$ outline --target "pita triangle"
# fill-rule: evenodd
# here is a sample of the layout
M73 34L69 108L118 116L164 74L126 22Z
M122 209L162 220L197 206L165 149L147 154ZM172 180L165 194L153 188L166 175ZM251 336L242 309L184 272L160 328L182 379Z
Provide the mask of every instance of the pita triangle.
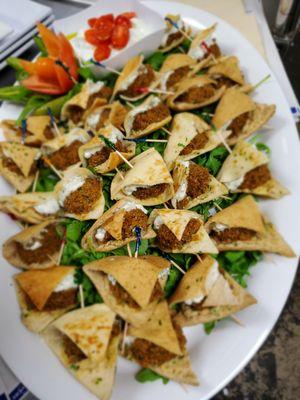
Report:
M38 149L27 146L17 143L1 142L1 148L3 153L6 157L11 158L14 162L19 168L25 177L28 177L32 166L35 161L39 157L40 153Z
M213 77L216 75L222 75L241 85L244 85L245 81L244 82L244 77L239 67L238 62L238 58L234 56L230 56L221 60L216 64L209 68L208 73L210 75Z
M126 212L123 208L117 212L108 220L103 224L103 228L112 236L117 240L122 240L122 229L124 216Z

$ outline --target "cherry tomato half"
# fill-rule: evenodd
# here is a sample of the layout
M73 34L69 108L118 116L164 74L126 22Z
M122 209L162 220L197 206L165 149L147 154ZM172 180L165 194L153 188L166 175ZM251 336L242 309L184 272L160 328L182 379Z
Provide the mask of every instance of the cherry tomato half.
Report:
M95 29L89 29L84 32L85 39L86 41L91 44L96 46L100 44L101 44L101 40L99 39L97 30Z
M100 17L96 22L94 27L97 31L97 35L100 40L103 41L104 41L110 38L112 32L114 27L114 22L110 20L106 19L100 19L103 17Z
M127 44L129 40L130 32L129 34L129 29L127 26L121 25L116 25L113 30L111 37L111 41L113 48L117 49L121 49L125 47Z
M111 50L108 44L104 43L103 43L98 46L97 47L94 52L94 59L99 62L108 58L109 58L111 51Z
M131 28L132 24L130 20L126 17L122 15L118 15L115 21L116 26L117 25L124 25L128 27L129 28Z
M135 12L125 12L121 14L120 15L124 16L129 19L135 18L137 16Z
M92 28L94 28L95 24L97 20L97 18L92 18L88 19L88 25Z

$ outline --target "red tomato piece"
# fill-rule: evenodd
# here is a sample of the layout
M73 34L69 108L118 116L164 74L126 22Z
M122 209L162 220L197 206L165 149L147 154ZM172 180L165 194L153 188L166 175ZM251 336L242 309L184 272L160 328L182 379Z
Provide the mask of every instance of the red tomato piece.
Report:
M102 41L108 40L111 36L114 26L114 22L108 19L100 19L103 17L100 17L96 22L94 28L96 29L97 33L97 37Z
M129 40L130 35L128 27L123 25L116 25L113 30L111 38L111 41L113 48L117 49L121 49L125 47L127 44Z
M108 58L109 58L111 51L111 50L108 44L103 43L98 46L97 47L94 52L94 59L99 62Z
M118 15L115 21L116 26L117 25L124 25L128 27L129 28L131 28L132 24L130 20L126 17L122 15Z
M135 18L137 15L135 12L125 12L119 15L124 16L129 19Z
M106 14L98 18L98 20L100 20L114 22L114 16L111 12L110 14Z
M85 31L84 36L85 36L85 40L89 43L93 45L98 46L101 42L100 38L98 37L98 33L96 29L89 29Z
M94 28L95 24L97 20L97 18L92 18L88 19L88 25L92 28Z

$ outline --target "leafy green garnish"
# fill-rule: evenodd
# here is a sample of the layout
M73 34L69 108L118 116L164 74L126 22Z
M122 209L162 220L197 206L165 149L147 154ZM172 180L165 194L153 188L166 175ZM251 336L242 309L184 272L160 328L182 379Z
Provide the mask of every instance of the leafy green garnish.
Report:
M56 184L59 180L59 179L53 172L50 168L40 168L39 171L39 176L36 187L36 191L39 192L49 192L53 191Z
M135 155L138 155L143 152L149 149L150 148L154 148L162 155L164 152L167 143L145 142L137 142L136 145L136 150ZM168 134L161 129L160 129L156 131L151 135L147 136L147 139L168 139Z
M135 375L135 379L139 382L142 383L155 381L161 379L163 383L163 384L167 384L169 381L169 379L162 376L148 368L143 368Z
M159 51L155 52L151 55L145 60L145 64L149 64L155 71L159 71L161 67L167 56L166 54Z
M75 283L82 286L84 301L85 306L92 305L96 303L103 303L103 301L101 297L97 291L95 287L87 275L86 276L81 268L77 268L76 270L75 277ZM80 304L80 295L78 292L78 301Z
M71 369L75 371L78 371L80 367L78 366L80 365L72 364L70 365L70 369Z
M229 154L225 147L220 146L208 153L206 153L195 158L193 161L200 165L201 165L207 168L212 175L216 176L220 169L224 161L228 155Z
M79 76L80 75L83 79L84 81L89 80L95 81L96 79L96 78L89 66L83 66L78 69Z
M172 266L170 269L170 271L166 284L164 288L166 298L170 297L171 295L174 291L178 283L182 276L182 274L176 267Z
M227 251L221 253L216 257L221 267L225 269L242 287L246 288L247 284L245 278L250 275L250 268L256 264L256 263L262 259L262 253L258 251Z
M257 143L256 144L256 148L260 151L262 151L265 152L268 156L271 152L270 147L265 144L266 143L259 142Z
M229 206L238 199L240 195L238 194L228 194L227 193L226 198L218 198L212 201L202 204L200 204L192 208L191 211L194 211L198 213L203 216L204 221L205 221L212 215L211 212L213 209L217 212L219 211L218 207L222 209L223 209Z
M33 92L29 90L22 86L16 85L14 86L9 86L1 88L0 89L0 101L9 101L23 104L27 102Z
M20 125L22 120L25 119L37 109L41 107L43 105L49 102L52 98L52 96L40 94L37 94L30 97L18 118L16 122L16 124Z
M41 37L39 36L35 36L33 39L35 43L35 44L38 48L39 52L40 52L42 57L47 57L48 55L48 53L43 41Z
M19 81L23 80L24 79L29 76L27 72L24 69L20 61L22 61L18 58L14 57L9 57L6 61L8 65L14 69L16 74L16 80Z
M204 323L203 326L205 333L209 335L213 330L215 328L216 322L217 321L212 321L210 322Z

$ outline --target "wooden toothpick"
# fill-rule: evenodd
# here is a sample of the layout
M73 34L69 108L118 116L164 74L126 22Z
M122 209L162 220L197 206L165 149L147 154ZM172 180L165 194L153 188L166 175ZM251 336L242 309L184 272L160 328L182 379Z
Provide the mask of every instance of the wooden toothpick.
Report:
M130 243L127 243L127 250L129 257L133 258L132 257L132 253L131 250Z
M82 283L81 285L80 283L79 288L80 304L81 308L84 308L85 306L85 304L84 297Z
M115 168L117 172L120 176L123 181L125 178L121 171L116 167L117 168Z
M44 156L43 159L46 163L54 172L60 179L63 179L63 175L57 170L48 158Z
M232 314L231 316L230 314L230 318L236 323L240 326L243 327L245 327L245 325L239 318Z
M32 192L35 192L36 190L36 188L39 176L39 170L36 171L38 172L36 172L32 188Z
M121 353L124 354L125 350L125 342L127 334L128 328L128 324L126 320L125 323L123 335L122 342L121 350Z

